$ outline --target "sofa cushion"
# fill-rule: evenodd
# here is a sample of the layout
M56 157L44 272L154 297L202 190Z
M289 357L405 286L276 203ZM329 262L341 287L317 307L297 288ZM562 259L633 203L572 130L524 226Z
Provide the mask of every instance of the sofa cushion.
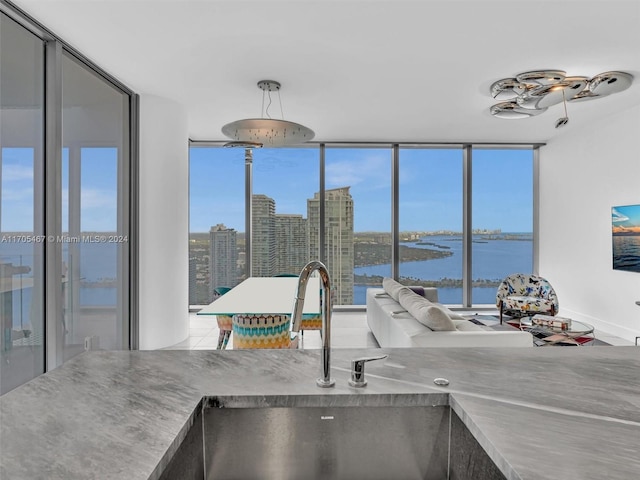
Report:
M437 288L433 287L425 287L417 285L415 286L405 286L390 277L384 277L382 283L382 285L385 291L393 300L398 301L398 293L403 288L409 288L417 294L433 302L438 302L438 297Z
M399 293L402 288L408 288L391 278L385 277L382 282L382 285L386 293L397 302L399 298Z
M467 319L461 315L455 312L450 310L442 304L433 302L433 304L445 310L450 318L453 320L464 320L466 321Z
M457 331L488 331L492 330L488 327L484 327L473 323L473 322L466 320L460 320L454 319L453 322L455 326Z
M400 289L399 294L399 304L403 307L419 322L433 331L454 331L456 328L446 309L435 304L420 296L408 289Z

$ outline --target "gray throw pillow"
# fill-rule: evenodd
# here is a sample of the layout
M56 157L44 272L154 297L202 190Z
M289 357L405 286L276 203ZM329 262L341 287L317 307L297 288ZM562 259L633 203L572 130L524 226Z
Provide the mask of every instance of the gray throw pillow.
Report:
M443 305L439 303L433 303L433 304L445 310L450 318L453 320L467 320L466 318L459 314L449 309Z
M399 298L399 291L404 288L408 288L391 278L384 277L382 283L383 288L387 294L397 302Z
M426 299L418 295L409 289L401 289L399 293L399 302L416 320L430 329L436 331L456 331L455 325L449 316L446 309L430 302Z

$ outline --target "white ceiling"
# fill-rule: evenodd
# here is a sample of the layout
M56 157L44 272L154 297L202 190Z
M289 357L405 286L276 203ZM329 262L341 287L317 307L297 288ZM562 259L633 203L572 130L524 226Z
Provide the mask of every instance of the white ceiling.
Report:
M189 119L189 131L192 140L224 140L220 127L234 120L261 116L262 92L255 84L263 78L282 82L281 96L285 118L313 128L318 141L485 142L547 142L595 120L640 103L640 0L554 1L511 0L495 1L430 0L414 1L326 1L108 0L17 0L13 2L137 93L167 97L184 105ZM564 115L561 104L536 117L522 120L494 119L488 109L495 103L487 91L493 82L520 72L547 68L564 70L570 75L591 76L609 70L625 70L637 78L629 90L597 100L568 105L570 123L561 129L554 129L555 120ZM275 118L281 118L277 100L269 112Z

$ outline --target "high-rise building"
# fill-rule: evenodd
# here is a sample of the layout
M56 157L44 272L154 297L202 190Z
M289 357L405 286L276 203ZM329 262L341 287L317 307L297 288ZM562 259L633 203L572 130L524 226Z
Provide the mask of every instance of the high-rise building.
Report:
M276 244L275 221L275 200L263 194L252 195L252 275L259 277L272 276L277 273L276 268Z
M193 305L197 304L197 258L193 257L189 257L189 304Z
M353 303L354 270L354 224L353 199L349 192L350 187L343 187L325 191L325 253L323 257L330 275L333 289L336 293L333 300L336 305L349 305ZM307 200L307 209L310 257L319 259L320 239L319 229L320 225L320 200L319 193L315 193L313 198Z
M299 274L305 264L309 261L307 220L298 214L275 214L275 221L276 253L276 259L275 274Z
M237 264L238 257L237 244L237 233L234 229L225 227L222 223L210 228L210 255L209 262L210 270L209 301L213 301L213 290L217 287L223 286L228 287L233 287L238 283Z

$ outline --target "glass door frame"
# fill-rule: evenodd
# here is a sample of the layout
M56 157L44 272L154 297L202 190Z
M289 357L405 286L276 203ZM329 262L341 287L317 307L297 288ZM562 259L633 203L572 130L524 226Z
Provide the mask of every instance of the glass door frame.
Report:
M21 9L3 0L0 4L0 11L45 42L45 60L44 177L43 184L35 184L35 208L44 210L44 225L37 227L49 239L61 238L62 234L62 153L63 146L62 63L63 54L71 55L85 67L128 98L128 115L123 140L123 151L118 156L118 227L129 239L129 247L118 259L118 270L124 273L118 285L119 310L118 317L124 322L122 327L123 347L131 349L138 349L138 233L139 201L138 196L139 160L139 96L125 85L93 63L76 50ZM62 289L62 244L54 240L45 242L44 255L44 290L43 294L45 333L45 372L54 369L62 363L64 337L62 331L63 306Z

